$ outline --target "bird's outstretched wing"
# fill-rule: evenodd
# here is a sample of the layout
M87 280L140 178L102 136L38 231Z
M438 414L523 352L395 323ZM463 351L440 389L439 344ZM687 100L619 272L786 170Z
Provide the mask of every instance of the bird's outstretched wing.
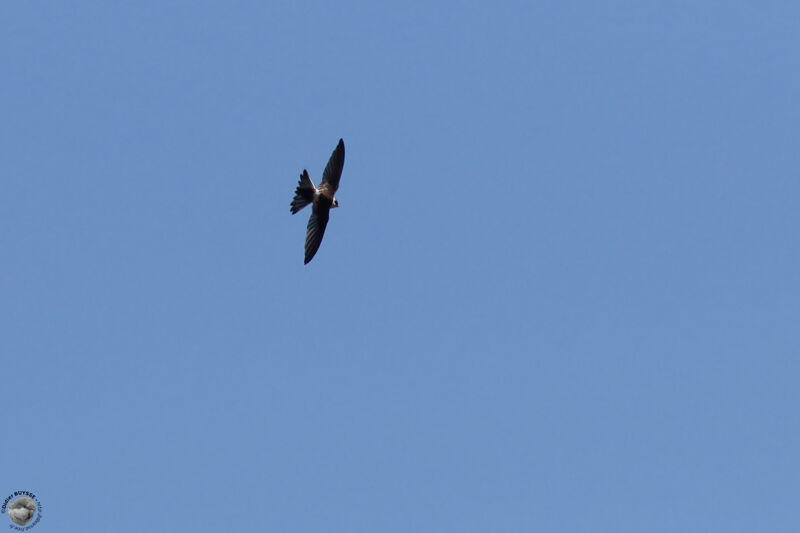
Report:
M343 139L340 139L338 144L332 154L323 173L320 188L320 192L330 196L332 198L338 188L343 168L345 156L345 149Z
M305 245L305 257L304 264L308 264L317 252L320 246L329 218L329 209L319 208L315 204L308 222Z

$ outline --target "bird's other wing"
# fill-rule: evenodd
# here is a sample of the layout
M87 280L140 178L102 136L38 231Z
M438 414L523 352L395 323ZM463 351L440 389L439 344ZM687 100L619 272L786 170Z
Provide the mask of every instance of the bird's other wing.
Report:
M307 205L313 201L315 191L315 187L308 174L307 170L304 169L303 173L301 174L298 186L296 189L295 195L291 203L291 213L295 214Z
M315 204L308 222L305 245L305 257L304 264L309 263L319 249L329 218L329 209L323 208L318 208Z
M332 198L338 188L343 168L345 156L344 140L340 139L338 144L334 150L323 173L319 192L323 192Z

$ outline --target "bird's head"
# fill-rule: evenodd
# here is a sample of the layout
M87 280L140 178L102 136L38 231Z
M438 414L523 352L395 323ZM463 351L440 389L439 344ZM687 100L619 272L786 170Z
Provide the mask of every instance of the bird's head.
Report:
M335 208L339 207L338 200L335 198L334 198L332 203L331 208Z

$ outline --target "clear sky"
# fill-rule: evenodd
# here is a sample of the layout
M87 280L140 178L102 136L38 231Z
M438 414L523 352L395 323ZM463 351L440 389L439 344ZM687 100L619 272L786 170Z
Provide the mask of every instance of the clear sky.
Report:
M800 245L800 8L796 2L249 2L131 2L7 0L0 3L0 344L3 416L0 492L33 491L46 509L35 531L86 532L192 531L467 532L798 532L800 528ZM316 182L340 136L348 150L338 200L320 250L309 266L302 265L307 210L291 217L288 204L304 167Z

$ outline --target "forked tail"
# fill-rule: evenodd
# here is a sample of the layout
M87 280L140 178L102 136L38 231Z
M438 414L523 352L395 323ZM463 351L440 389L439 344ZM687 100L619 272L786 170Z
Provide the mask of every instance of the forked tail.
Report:
M313 201L316 189L308 174L307 170L304 170L300 177L299 183L296 189L295 195L291 203L291 213L295 214Z

